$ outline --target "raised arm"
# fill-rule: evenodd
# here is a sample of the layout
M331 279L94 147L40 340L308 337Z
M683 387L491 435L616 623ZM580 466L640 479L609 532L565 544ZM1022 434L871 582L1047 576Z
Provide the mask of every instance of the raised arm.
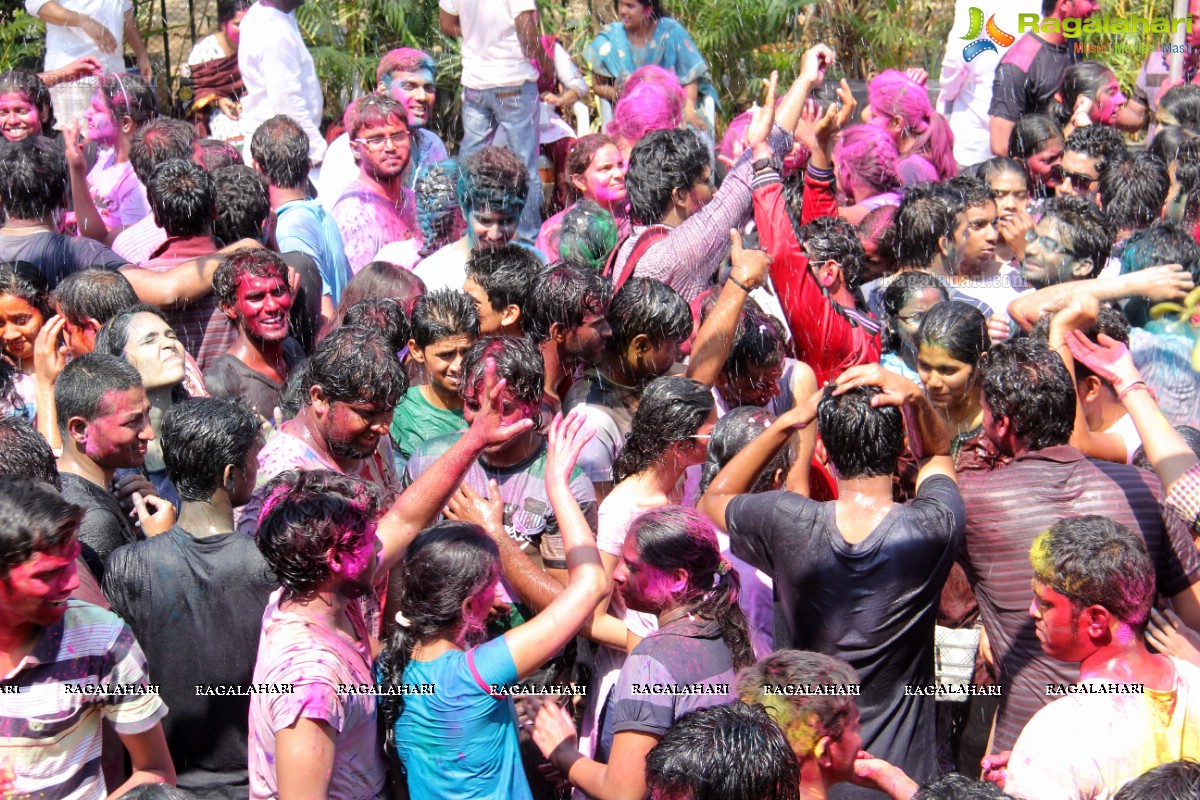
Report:
M212 280L225 255L242 249L261 248L261 243L252 239L243 239L211 255L189 260L163 272L158 272L130 265L123 267L119 270L133 287L140 300L163 308L167 308L206 296L213 291Z
M562 535L568 568L568 582L559 595L531 620L507 632L505 637L520 677L526 677L540 667L574 636L590 617L595 606L609 590L609 584L599 557L594 536L569 485L570 477L580 451L592 435L578 414L565 418L557 415L550 428L546 473L547 492Z
M1169 264L1109 278L1099 278L1071 281L1050 286L1017 297L1008 306L1008 315L1025 330L1029 331L1045 313L1055 312L1065 307L1079 293L1085 293L1102 302L1138 296L1155 301L1172 301L1185 297L1195 286L1190 273L1179 264Z
M54 0L39 4L34 0L26 0L26 9L46 23L67 27L81 28L86 35L92 39L103 54L117 51L117 43L113 33L95 19L85 14L68 10Z
M497 378L495 360L490 358L485 363L485 374L480 408L471 425L462 436L405 490L379 520L377 533L382 545L376 576L380 577L398 563L411 541L438 516L458 486L467 470L487 446L503 443L534 426L532 420L524 419L511 424L504 424L499 407L499 399L506 382Z

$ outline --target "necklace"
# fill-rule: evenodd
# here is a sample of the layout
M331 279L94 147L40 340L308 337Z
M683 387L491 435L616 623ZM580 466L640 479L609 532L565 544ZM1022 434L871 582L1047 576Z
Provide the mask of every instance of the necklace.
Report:
M8 233L12 235L26 235L36 232L50 231L50 226L46 224L38 223L30 225L18 225L6 224L0 229L0 233Z

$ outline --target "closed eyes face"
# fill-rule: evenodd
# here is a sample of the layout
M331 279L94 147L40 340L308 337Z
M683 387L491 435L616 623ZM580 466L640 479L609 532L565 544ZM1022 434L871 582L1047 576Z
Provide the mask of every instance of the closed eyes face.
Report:
M174 385L183 380L185 368L184 349L172 328L157 314L139 313L134 316L128 327L125 354L141 375L145 388L152 389Z

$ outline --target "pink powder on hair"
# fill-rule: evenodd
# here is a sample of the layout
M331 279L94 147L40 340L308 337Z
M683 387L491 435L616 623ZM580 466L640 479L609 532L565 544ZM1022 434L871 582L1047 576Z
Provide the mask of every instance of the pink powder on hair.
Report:
M945 118L933 109L926 88L897 70L886 70L868 83L868 97L872 116L886 120L898 115L915 140L915 144L908 152L925 156L935 167L941 180L957 175L957 165L953 156L953 135Z
M612 120L605 131L612 137L624 140L629 148L643 137L653 131L678 128L682 124L685 93L675 76L661 67L647 66L635 71L628 80L615 106Z

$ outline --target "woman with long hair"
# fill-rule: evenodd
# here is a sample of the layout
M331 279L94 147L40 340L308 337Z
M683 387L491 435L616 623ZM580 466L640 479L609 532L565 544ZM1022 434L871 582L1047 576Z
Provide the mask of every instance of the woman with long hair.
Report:
M1101 61L1089 60L1073 65L1066 70L1060 92L1062 101L1051 100L1050 112L1062 128L1064 137L1069 136L1077 128L1095 124L1112 126L1116 124L1117 116L1127 101L1113 70Z
M613 576L620 595L628 608L655 616L657 627L629 653L616 683L595 759L587 758L569 743L576 733L569 713L554 703L543 704L535 722L533 738L540 750L568 781L596 800L639 800L646 796L645 756L679 718L690 711L722 704L737 698L730 690L737 670L756 661L748 624L738 600L742 588L738 573L721 554L714 526L704 515L692 508L668 506L646 512L635 520L624 543L621 563ZM692 694L645 694L645 684L703 686L705 690Z
M1001 240L997 243L996 256L999 261L1010 263L1023 257L1026 232L1033 228L1034 222L1028 212L1030 195L1026 170L1022 163L1010 157L995 157L977 166L976 175L989 187L997 209L997 227Z
M980 358L991 346L986 320L980 310L962 301L949 301L934 305L924 315L916 334L917 352L917 369L927 396L940 417L951 439L951 452L957 468L964 449L970 445L990 443L983 433L982 386L979 369Z
M37 410L37 388L34 373L35 341L44 324L53 316L46 279L34 265L21 261L0 263L0 359L6 363L0 382L0 415L14 415L33 420Z
M921 271L907 271L898 275L887 286L883 293L882 302L884 313L881 366L899 374L920 385L921 381L917 368L918 351L917 334L925 315L935 306L949 300L948 288L940 277Z
M909 185L925 181L942 181L954 176L958 171L953 152L953 136L948 121L932 107L926 87L899 71L886 70L868 82L868 106L863 113L864 121L882 128L893 137L900 155L897 170L902 184Z
M1022 117L1013 128L1009 141L1009 157L1022 163L1026 171L1028 190L1034 198L1041 199L1052 196L1061 181L1061 160L1065 138L1061 127L1052 117L1041 114L1027 114Z
M563 536L568 566L568 584L542 612L491 641L484 642L486 623L496 598L500 574L499 551L491 536L503 536L503 502L490 503L488 532L475 525L456 521L437 525L418 535L405 553L396 604L395 629L380 658L378 669L383 684L397 693L381 696L378 709L386 736L388 755L400 763L412 798L531 798L518 747L515 709L506 688L537 670L571 640L608 588L588 525L568 483L580 450L590 437L580 417L558 418L551 425L546 472L547 491Z
M19 141L32 136L52 134L55 122L55 117L48 87L37 74L27 70L15 69L0 73L0 132L6 141Z
M900 191L901 181L898 171L899 155L894 141L887 131L875 126L855 125L839 134L833 153L833 164L838 187L845 196L845 204L838 208L838 215L852 224L859 224L875 209L886 206L898 206L902 198Z
M191 112L201 138L209 138L223 141L243 139L238 121L240 117L240 99L244 89L237 61L241 22L252 3L247 0L220 0L217 4L217 30L196 42L180 72L183 77L192 79L193 93Z

